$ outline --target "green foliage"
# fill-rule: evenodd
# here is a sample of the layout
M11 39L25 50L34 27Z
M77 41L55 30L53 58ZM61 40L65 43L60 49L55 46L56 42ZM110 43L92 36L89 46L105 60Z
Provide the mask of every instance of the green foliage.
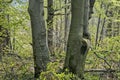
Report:
M54 62L56 63L49 63L47 69L47 71L46 72L42 72L41 76L39 77L43 80L74 80L78 79L75 75L71 73L67 70L64 72L60 71L62 72L59 72L60 67L59 69L60 64L57 63L59 62Z
M32 50L32 46L30 45L31 41L31 37L29 21L29 16L27 12L27 3L26 3L23 5L18 5L14 4L14 0L13 3L7 3L3 1L5 0L0 1L0 28L2 25L3 30L0 31L0 36L3 36L1 37L0 38L0 46L6 43L2 41L6 40L4 38L8 36L9 34L10 38L9 40L10 40L8 45L4 45L6 46L3 48L0 47L1 50L2 48L2 53L0 49L0 58L2 55L2 60L0 62L0 80L31 80L29 79L33 78L33 69L34 69L33 65ZM6 32L7 30L8 34L7 36Z
M86 68L87 70L92 69L99 69L108 70L106 69L116 70L115 74L114 72L113 74L119 78L119 72L116 71L119 71L119 65L120 53L119 55L120 51L120 45L118 45L120 42L120 36L116 36L118 37L109 38L105 38L103 41L99 42L99 46L97 46L95 50L94 46L93 49L89 51L86 62ZM102 76L100 75L104 73L102 73L98 72L100 73L95 74L97 73L92 73L90 74L86 73L85 76L86 76L88 80L100 80L98 79L103 77L100 77ZM106 72L105 74L107 74Z
M86 73L85 75L85 79L88 80L99 80L99 74L94 73L90 74L92 73Z
M0 63L0 80L33 80L34 74L34 68L32 50L32 46L31 42L32 42L30 25L29 16L27 12L27 7L28 3L24 3L24 5L20 0L16 0L18 1L17 4L9 3L3 3L4 0L0 0L0 25L2 25L2 27L7 29L9 30L10 40L10 44L5 47L4 46L3 52L4 52L2 60ZM92 25L92 27L90 27L90 31L92 35L92 40L91 38L92 44L92 49L89 51L86 62L85 70L94 69L107 69L120 70L120 36L118 36L111 38L105 38L97 44L99 44L100 45L95 48L94 44L95 42L96 25L97 23L95 19L94 21L95 25ZM70 73L67 69L65 72L62 72L63 65L64 63L65 53L62 51L58 50L56 50L54 55L52 56L51 57L51 62L48 64L46 72L42 72L41 76L40 74L41 80L77 80L77 78L74 74ZM106 5L107 5L111 2L113 3L111 7L109 8L113 8L116 12L114 12L114 18L111 19L114 21L120 22L118 16L120 16L119 13L117 13L116 9L119 10L119 2L116 1L118 0L109 0L111 1L105 0L97 0L97 1L95 4L95 14L92 16L97 17L98 17L99 14L102 14L102 18L106 17L105 13L106 9ZM86 80L98 80L102 79L101 73L97 72L98 73L94 72L95 73L85 73L85 75L84 75ZM56 1L54 8L56 10L60 8L60 6L64 6L64 1L59 4L59 1ZM58 17L55 16L54 20L59 21L54 23L54 26L56 26L56 24L60 23L60 16ZM113 75L118 77L119 78L115 80L120 80L120 74L119 72L115 72ZM6 31L4 30L2 31L0 31L0 36L7 37L7 35L6 34L2 34ZM100 7L100 3L103 2L105 6L105 7L101 9ZM3 38L0 37L0 45L3 44ZM64 12L64 8L60 11L56 12L56 14L58 13L62 13ZM45 1L45 4L47 4L47 1ZM64 25L63 23L60 27ZM47 15L44 16L47 17ZM1 10L2 8L2 12ZM9 19L8 17L9 15Z

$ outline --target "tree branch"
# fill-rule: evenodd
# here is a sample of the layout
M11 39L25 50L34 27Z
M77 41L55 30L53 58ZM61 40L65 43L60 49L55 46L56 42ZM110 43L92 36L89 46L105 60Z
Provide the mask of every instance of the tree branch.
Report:
M109 70L105 69L89 69L91 70L86 70L83 72L120 72L120 70L116 70L108 69Z

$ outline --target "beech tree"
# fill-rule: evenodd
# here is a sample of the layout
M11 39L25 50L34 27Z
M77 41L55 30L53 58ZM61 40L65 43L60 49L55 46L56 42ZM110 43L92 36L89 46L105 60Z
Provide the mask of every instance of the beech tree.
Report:
M53 44L53 21L54 13L53 4L53 0L47 0L47 6L48 4L47 11L47 21L48 35L48 44L49 50L52 55L53 52L53 47L54 49Z
M35 74L35 78L38 78L41 72L44 71L45 71L47 63L48 63L49 59L48 48L46 42L47 44L46 37L46 32L44 19L43 15L44 16L43 2L45 1L42 0L29 0L29 6L28 10L30 15L31 20L32 36L33 41L32 39L33 45L32 44L33 48L34 62Z
M71 0L71 4L72 8L71 13L72 11L72 17L71 22L70 31L68 39L67 50L65 61L64 67L64 71L67 67L69 70L69 71L77 75L80 79L84 79L83 73L84 75L84 69L86 57L88 50L90 46L90 43L89 38L90 40L90 35L88 31L88 20L91 13L92 15L92 11L91 11L89 15L89 0ZM93 8L93 4L95 3L92 2L93 3L90 7L90 10L92 10L91 8ZM95 0L93 1L95 2Z

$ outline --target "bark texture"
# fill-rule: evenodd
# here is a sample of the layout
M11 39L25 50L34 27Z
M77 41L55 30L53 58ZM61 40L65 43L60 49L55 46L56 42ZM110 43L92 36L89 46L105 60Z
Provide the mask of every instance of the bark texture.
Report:
M53 0L47 0L48 4L47 2L48 6L47 10L48 8L47 13L48 18L47 16L47 21L48 35L48 45L50 53L53 54L54 47L53 44L53 21L54 13L53 4Z
M72 0L71 4L72 6L72 18L71 22L70 31L68 39L67 50L65 62L64 67L64 69L68 68L70 71L71 72L75 74L80 78L83 79L84 68L85 62L84 62L85 60L87 48L88 48L87 45L86 41L83 38L83 22L84 10L84 6L85 0Z
M84 19L83 17L84 21L83 32L83 37L87 39L90 39L90 34L88 28L88 22L89 18L90 14L89 16L90 9L89 6L90 8L89 0L85 0L84 7Z
M90 5L89 9L90 9L89 14L89 18L90 20L92 13L93 15L93 10L94 4L96 0L90 0Z
M49 60L48 47L47 47L46 32L44 19L43 15L44 16L43 2L45 1L42 0L29 0L29 6L28 10L30 15L31 21L32 34L33 48L34 61L35 69L35 78L38 78L41 72L45 70L46 68L46 66Z
M68 5L65 9L65 26L64 31L65 29L64 36L64 49L66 53L67 44L68 36L70 25L69 27L69 22L70 18L69 14L68 10L69 12L69 7ZM67 5L69 1L70 0L65 0L65 5Z

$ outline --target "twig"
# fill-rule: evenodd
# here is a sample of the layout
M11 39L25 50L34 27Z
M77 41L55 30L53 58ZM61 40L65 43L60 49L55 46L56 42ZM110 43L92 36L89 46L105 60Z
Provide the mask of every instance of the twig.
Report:
M108 69L109 70L105 69L89 69L91 70L86 70L83 72L120 72L120 70L116 70Z
M99 58L103 60L104 60L104 61L109 67L110 69L111 67L111 66L107 61L107 60L101 57L97 54L96 53L96 52L93 53Z

